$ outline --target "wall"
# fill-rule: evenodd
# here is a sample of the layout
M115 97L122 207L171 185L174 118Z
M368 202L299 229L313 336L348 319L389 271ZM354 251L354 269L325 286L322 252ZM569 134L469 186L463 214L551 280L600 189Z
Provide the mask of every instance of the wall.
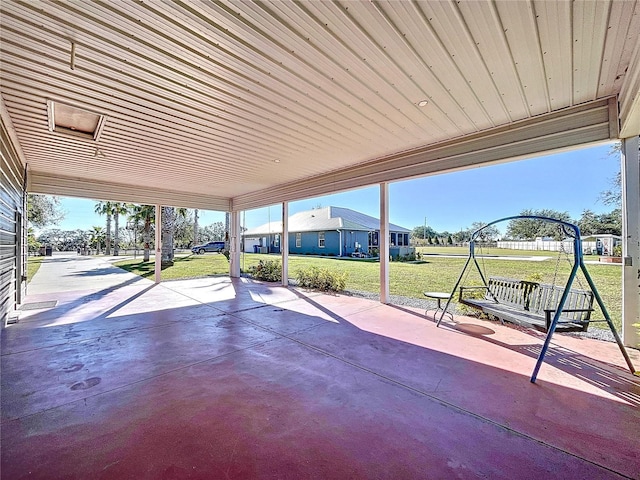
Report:
M318 232L301 232L301 247L296 247L296 233L289 233L289 253L294 254L333 255L338 256L340 251L340 234L336 231L325 231L325 247L321 249L318 245Z
M1 164L0 179L0 313L1 325L4 326L9 313L15 310L25 292L26 282L21 279L26 273L26 218L23 222L26 198L23 192L23 184L24 178L23 167L9 133L11 127L5 124L4 115L0 124L0 160Z
M342 232L342 246L343 244L342 253L343 256L349 256L356 251L356 243L359 243L360 246L359 251L366 253L368 253L368 249L369 237L368 231L352 231L348 230Z

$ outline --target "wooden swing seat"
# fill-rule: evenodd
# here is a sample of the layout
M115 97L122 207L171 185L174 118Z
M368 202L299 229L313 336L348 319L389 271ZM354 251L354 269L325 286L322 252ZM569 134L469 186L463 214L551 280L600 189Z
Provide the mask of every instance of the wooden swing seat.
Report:
M490 277L487 286L459 286L459 302L505 321L547 332L552 321L564 288L548 284L498 277ZM571 289L567 298L556 328L557 332L567 332L586 331L590 322L594 296L591 291L585 290ZM484 291L483 298L474 298L470 296L470 292Z

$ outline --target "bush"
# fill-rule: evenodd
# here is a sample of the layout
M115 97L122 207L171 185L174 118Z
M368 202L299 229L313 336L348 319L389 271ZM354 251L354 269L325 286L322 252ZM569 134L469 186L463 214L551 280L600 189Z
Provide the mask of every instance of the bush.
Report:
M249 271L253 278L260 280L272 282L280 281L282 277L281 276L281 271L282 269L280 261L275 260L275 261L270 260L266 261L259 260L258 265L250 268Z
M297 270L295 278L299 286L306 288L315 289L323 291L330 291L339 292L345 289L346 284L347 274L343 273L333 272L328 269L312 266L310 267Z
M616 245L613 249L613 256L618 257L622 257L622 245Z
M543 277L541 273L535 272L530 274L529 274L526 279L526 281L540 283L543 281Z

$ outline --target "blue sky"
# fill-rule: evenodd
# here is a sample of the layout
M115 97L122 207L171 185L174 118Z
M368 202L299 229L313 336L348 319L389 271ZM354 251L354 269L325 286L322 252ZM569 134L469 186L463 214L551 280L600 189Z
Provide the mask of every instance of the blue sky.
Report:
M568 212L576 220L586 208L598 213L611 211L612 207L604 205L599 199L600 193L608 188L620 165L619 156L608 156L610 144L525 160L486 167L392 183L390 187L390 222L409 228L424 224L426 216L428 225L438 231L457 231L477 221L487 222L520 213L524 209L550 209ZM289 203L290 215L320 205L347 207L377 217L379 210L379 186ZM85 229L104 224L104 218L94 214L95 200L61 198L66 217L57 228L65 230ZM252 228L281 217L280 205L246 212L244 220L246 228ZM224 220L224 212L201 212L201 226Z

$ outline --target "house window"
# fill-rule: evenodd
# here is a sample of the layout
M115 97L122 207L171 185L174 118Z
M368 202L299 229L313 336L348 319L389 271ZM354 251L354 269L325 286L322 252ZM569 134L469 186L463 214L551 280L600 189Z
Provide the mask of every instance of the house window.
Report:
M404 237L404 245L409 246L410 242L409 244L409 234L406 234L405 232Z
M320 248L324 248L325 246L325 232L319 232L318 235L318 245Z
M392 246L396 246L396 233L390 233L390 245Z
M402 246L404 244L403 241L403 236L402 234L398 234L397 236L398 242L398 246Z
M275 235L274 242L274 247L279 247L280 235Z
M369 232L369 246L378 246L379 232L377 231L373 231L375 232Z
M301 233L296 233L295 236L295 244L296 248L301 248Z

